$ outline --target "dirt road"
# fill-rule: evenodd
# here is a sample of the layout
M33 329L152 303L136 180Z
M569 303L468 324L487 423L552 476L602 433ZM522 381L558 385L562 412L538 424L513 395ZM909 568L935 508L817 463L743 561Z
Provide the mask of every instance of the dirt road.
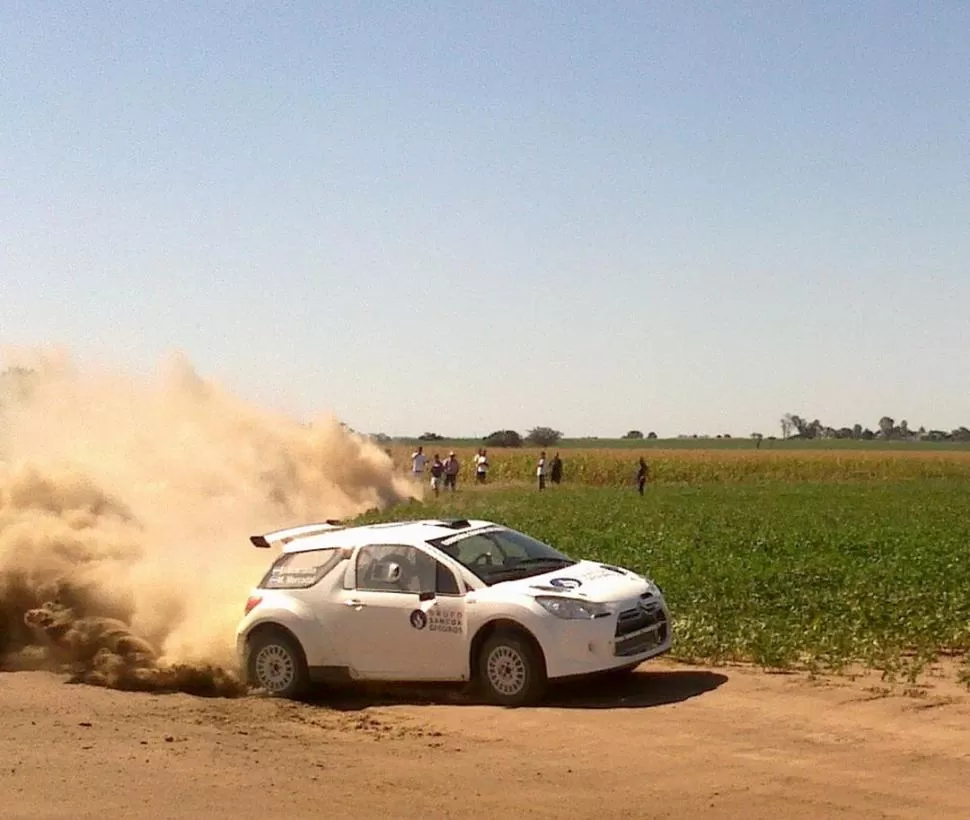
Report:
M970 817L970 695L956 684L937 678L917 694L884 694L877 679L811 681L800 675L768 675L737 668L713 670L655 662L622 683L555 690L548 708L511 710L475 705L422 703L399 692L393 700L342 699L335 705L289 703L254 697L235 700L209 700L180 695L132 694L67 683L47 673L0 673L0 790L3 818L104 818L248 817L527 818L918 818Z

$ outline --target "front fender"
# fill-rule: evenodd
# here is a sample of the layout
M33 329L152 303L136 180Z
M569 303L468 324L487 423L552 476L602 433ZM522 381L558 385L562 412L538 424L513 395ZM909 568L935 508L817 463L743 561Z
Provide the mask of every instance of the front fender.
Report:
M509 601L478 600L468 608L469 616L469 672L474 675L477 653L485 638L496 628L510 628L522 630L528 634L537 645L548 665L550 651L554 651L555 639L554 625L550 622L551 618L533 600Z

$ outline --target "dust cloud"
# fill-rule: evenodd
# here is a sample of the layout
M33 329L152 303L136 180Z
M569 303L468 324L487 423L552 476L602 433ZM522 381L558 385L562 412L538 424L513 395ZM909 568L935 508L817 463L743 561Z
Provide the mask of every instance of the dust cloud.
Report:
M348 430L332 417L322 417L309 424L249 404L199 376L182 355L172 355L150 376L136 376L101 366L81 366L67 351L43 349L0 350L0 668L54 667L72 671L77 680L122 688L169 689L214 694L234 694L242 689L236 676L233 634L249 589L264 572L271 554L251 547L248 535L327 518L344 518L421 496L422 489L394 470L389 456L369 439Z

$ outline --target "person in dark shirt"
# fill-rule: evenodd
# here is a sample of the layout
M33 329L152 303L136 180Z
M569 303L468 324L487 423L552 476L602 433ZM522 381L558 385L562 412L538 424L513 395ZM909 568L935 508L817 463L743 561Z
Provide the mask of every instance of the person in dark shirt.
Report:
M444 472L444 463L440 460L439 455L435 453L430 467L431 479L431 486L436 496L440 494L441 478Z
M641 496L643 495L649 472L649 468L643 457L640 457L637 473L637 479L638 491Z
M550 470L550 479L553 484L560 484L562 477L562 461L558 452L557 452L551 461Z

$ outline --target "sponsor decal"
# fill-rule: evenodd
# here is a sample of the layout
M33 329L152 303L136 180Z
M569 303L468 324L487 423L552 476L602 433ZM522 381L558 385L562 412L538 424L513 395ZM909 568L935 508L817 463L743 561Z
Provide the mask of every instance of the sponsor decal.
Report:
M583 584L580 580L568 577L559 577L550 579L548 583L557 589L573 590L581 586Z
M459 611L450 611L433 608L426 612L420 609L413 610L410 615L410 623L413 628L420 631L425 629L429 632L441 632L459 634L463 631L463 613Z
M421 609L414 609L410 615L410 622L412 627L418 630L423 630L428 624L428 617Z
M429 612L428 625L429 632L445 632L458 634L462 632L463 622L463 613L459 611L452 611L433 609Z

